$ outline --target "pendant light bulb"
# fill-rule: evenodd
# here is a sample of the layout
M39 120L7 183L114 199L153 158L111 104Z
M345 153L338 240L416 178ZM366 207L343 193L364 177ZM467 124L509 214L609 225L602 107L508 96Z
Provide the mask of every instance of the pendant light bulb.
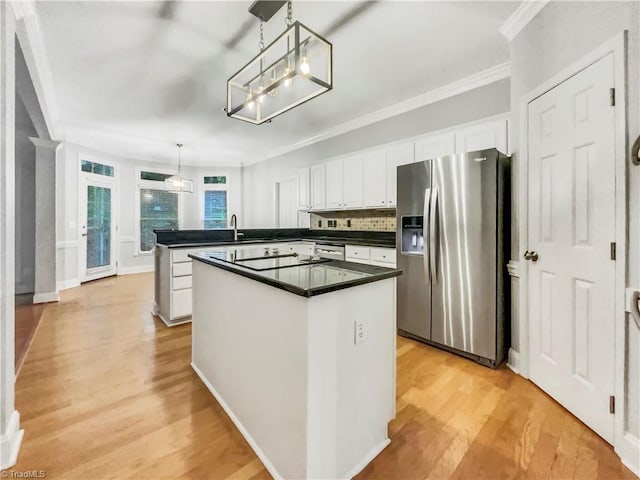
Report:
M289 87L291 83L292 79L290 78L286 78L283 83L285 87ZM284 72L284 75L285 77L290 74L291 71L289 67L287 67Z
M305 75L309 75L310 71L310 65L308 61L308 59L305 55L305 57L303 57L302 62L300 66L301 73Z
M258 91L258 96L257 98L260 104L262 104L264 101L264 93L262 93L262 89L261 87Z
M250 110L253 110L255 105L251 88L250 88L245 100L245 102L247 106Z

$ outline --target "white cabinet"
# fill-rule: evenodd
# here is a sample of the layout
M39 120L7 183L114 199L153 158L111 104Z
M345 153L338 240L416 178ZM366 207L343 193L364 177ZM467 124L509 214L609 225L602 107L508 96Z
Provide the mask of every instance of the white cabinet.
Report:
M351 262L392 268L396 268L396 252L395 248L375 247L370 247L346 245L345 248L345 260Z
M361 154L345 157L343 160L343 208L359 208L363 207L363 158Z
M364 168L363 172L364 186L364 207L383 207L387 206L388 189L387 184L387 179L388 175L387 168L387 153L385 149L380 149L364 153Z
M311 208L310 185L310 168L299 169L297 177L298 179L298 210L307 210Z
M503 153L508 154L507 130L508 126L507 119L502 118L497 120L486 122L461 129L456 132L456 154L470 152L492 148L496 148Z
M438 134L428 135L415 141L415 150L414 157L416 162L427 160L444 156L452 155L456 153L455 146L455 132L446 132Z
M310 177L311 209L323 209L326 205L326 196L325 198L326 191L325 186L326 168L324 164L312 166L310 170Z
M329 161L326 165L326 207L330 209L337 209L342 208L343 204L343 163L342 159Z
M330 161L326 165L326 208L331 209L358 208L363 207L363 163L362 156L359 154Z
M391 160L395 167L412 163L414 162L414 141L394 145L387 148L387 161Z

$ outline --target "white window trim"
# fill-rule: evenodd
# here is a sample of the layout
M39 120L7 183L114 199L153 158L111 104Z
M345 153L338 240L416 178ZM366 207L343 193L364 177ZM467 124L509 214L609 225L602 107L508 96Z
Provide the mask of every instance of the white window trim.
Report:
M85 265L82 261L82 228L81 229L83 214L80 212L87 206L82 204L84 199L81 187L82 178L91 179L112 184L115 196L112 200L113 214L113 220L115 224L115 238L113 239L115 246L115 261L116 263L115 270L118 274L120 249L120 233L119 229L120 217L120 196L119 198L120 187L119 162L104 159L98 156L78 151L76 162L77 184L77 202L78 208L76 214L77 224L77 268L78 278L81 279L85 276ZM109 166L113 168L114 177L82 171L82 160L84 160Z
M134 194L135 216L134 220L135 244L135 256L149 256L153 254L153 250L145 251L141 251L140 234L140 190L144 188L148 189L165 190L164 181L159 181L143 180L140 178L143 171L164 174L175 175L175 170L152 167L136 167L135 172L135 185ZM183 222L183 199L182 195L178 194L178 229L182 228Z
M229 225L231 208L230 207L230 174L227 172L216 171L214 172L206 172L198 174L198 185L197 185L199 193L199 224L202 229L205 229L204 206L205 191L227 191L227 215L226 224ZM226 184L204 184L204 178L208 176L226 176Z

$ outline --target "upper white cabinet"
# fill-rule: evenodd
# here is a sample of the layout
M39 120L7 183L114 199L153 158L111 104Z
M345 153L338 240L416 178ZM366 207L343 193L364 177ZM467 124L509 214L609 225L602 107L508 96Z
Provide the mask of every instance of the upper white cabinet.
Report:
M359 154L343 158L343 208L358 208L363 207L363 156Z
M503 153L508 154L508 147L507 136L508 124L506 119L501 119L475 125L456 131L456 149L455 153L463 153L492 148L496 148Z
M311 209L321 209L326 208L325 191L325 176L326 172L324 164L312 166L310 170L310 179Z
M383 207L387 206L387 189L388 191L387 180L388 175L387 166L387 153L385 149L380 149L364 153L364 167L363 171L364 187L364 207Z
M297 199L298 206L298 210L307 210L311 208L310 183L310 168L305 168L298 171L298 201Z
M326 208L333 209L338 209L343 207L343 181L344 177L343 170L343 160L340 159L330 161L326 165Z
M388 147L386 152L387 172L387 204L385 205L392 207L396 205L397 199L397 167L403 165L409 164L414 162L414 142L406 142L408 143L398 144Z
M446 132L443 133L425 136L415 141L415 153L414 157L416 162L455 154L455 132Z

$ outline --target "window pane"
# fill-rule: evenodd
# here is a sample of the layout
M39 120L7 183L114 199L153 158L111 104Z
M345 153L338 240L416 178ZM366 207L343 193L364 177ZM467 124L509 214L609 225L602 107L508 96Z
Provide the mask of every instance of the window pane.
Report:
M141 180L162 181L162 182L166 179L174 175L172 174L166 174L154 172L145 171L141 171L141 172L140 176Z
M113 177L114 173L113 167L95 162L85 160L81 160L81 170L85 172L101 175Z
M87 269L110 265L111 243L111 189L89 185L87 192L87 246L86 265Z
M205 176L204 179L204 183L207 184L226 184L226 176Z
M177 194L161 190L140 188L140 250L144 252L149 251L154 247L154 229L178 229L178 198Z
M227 228L227 192L222 190L204 191L204 229Z

